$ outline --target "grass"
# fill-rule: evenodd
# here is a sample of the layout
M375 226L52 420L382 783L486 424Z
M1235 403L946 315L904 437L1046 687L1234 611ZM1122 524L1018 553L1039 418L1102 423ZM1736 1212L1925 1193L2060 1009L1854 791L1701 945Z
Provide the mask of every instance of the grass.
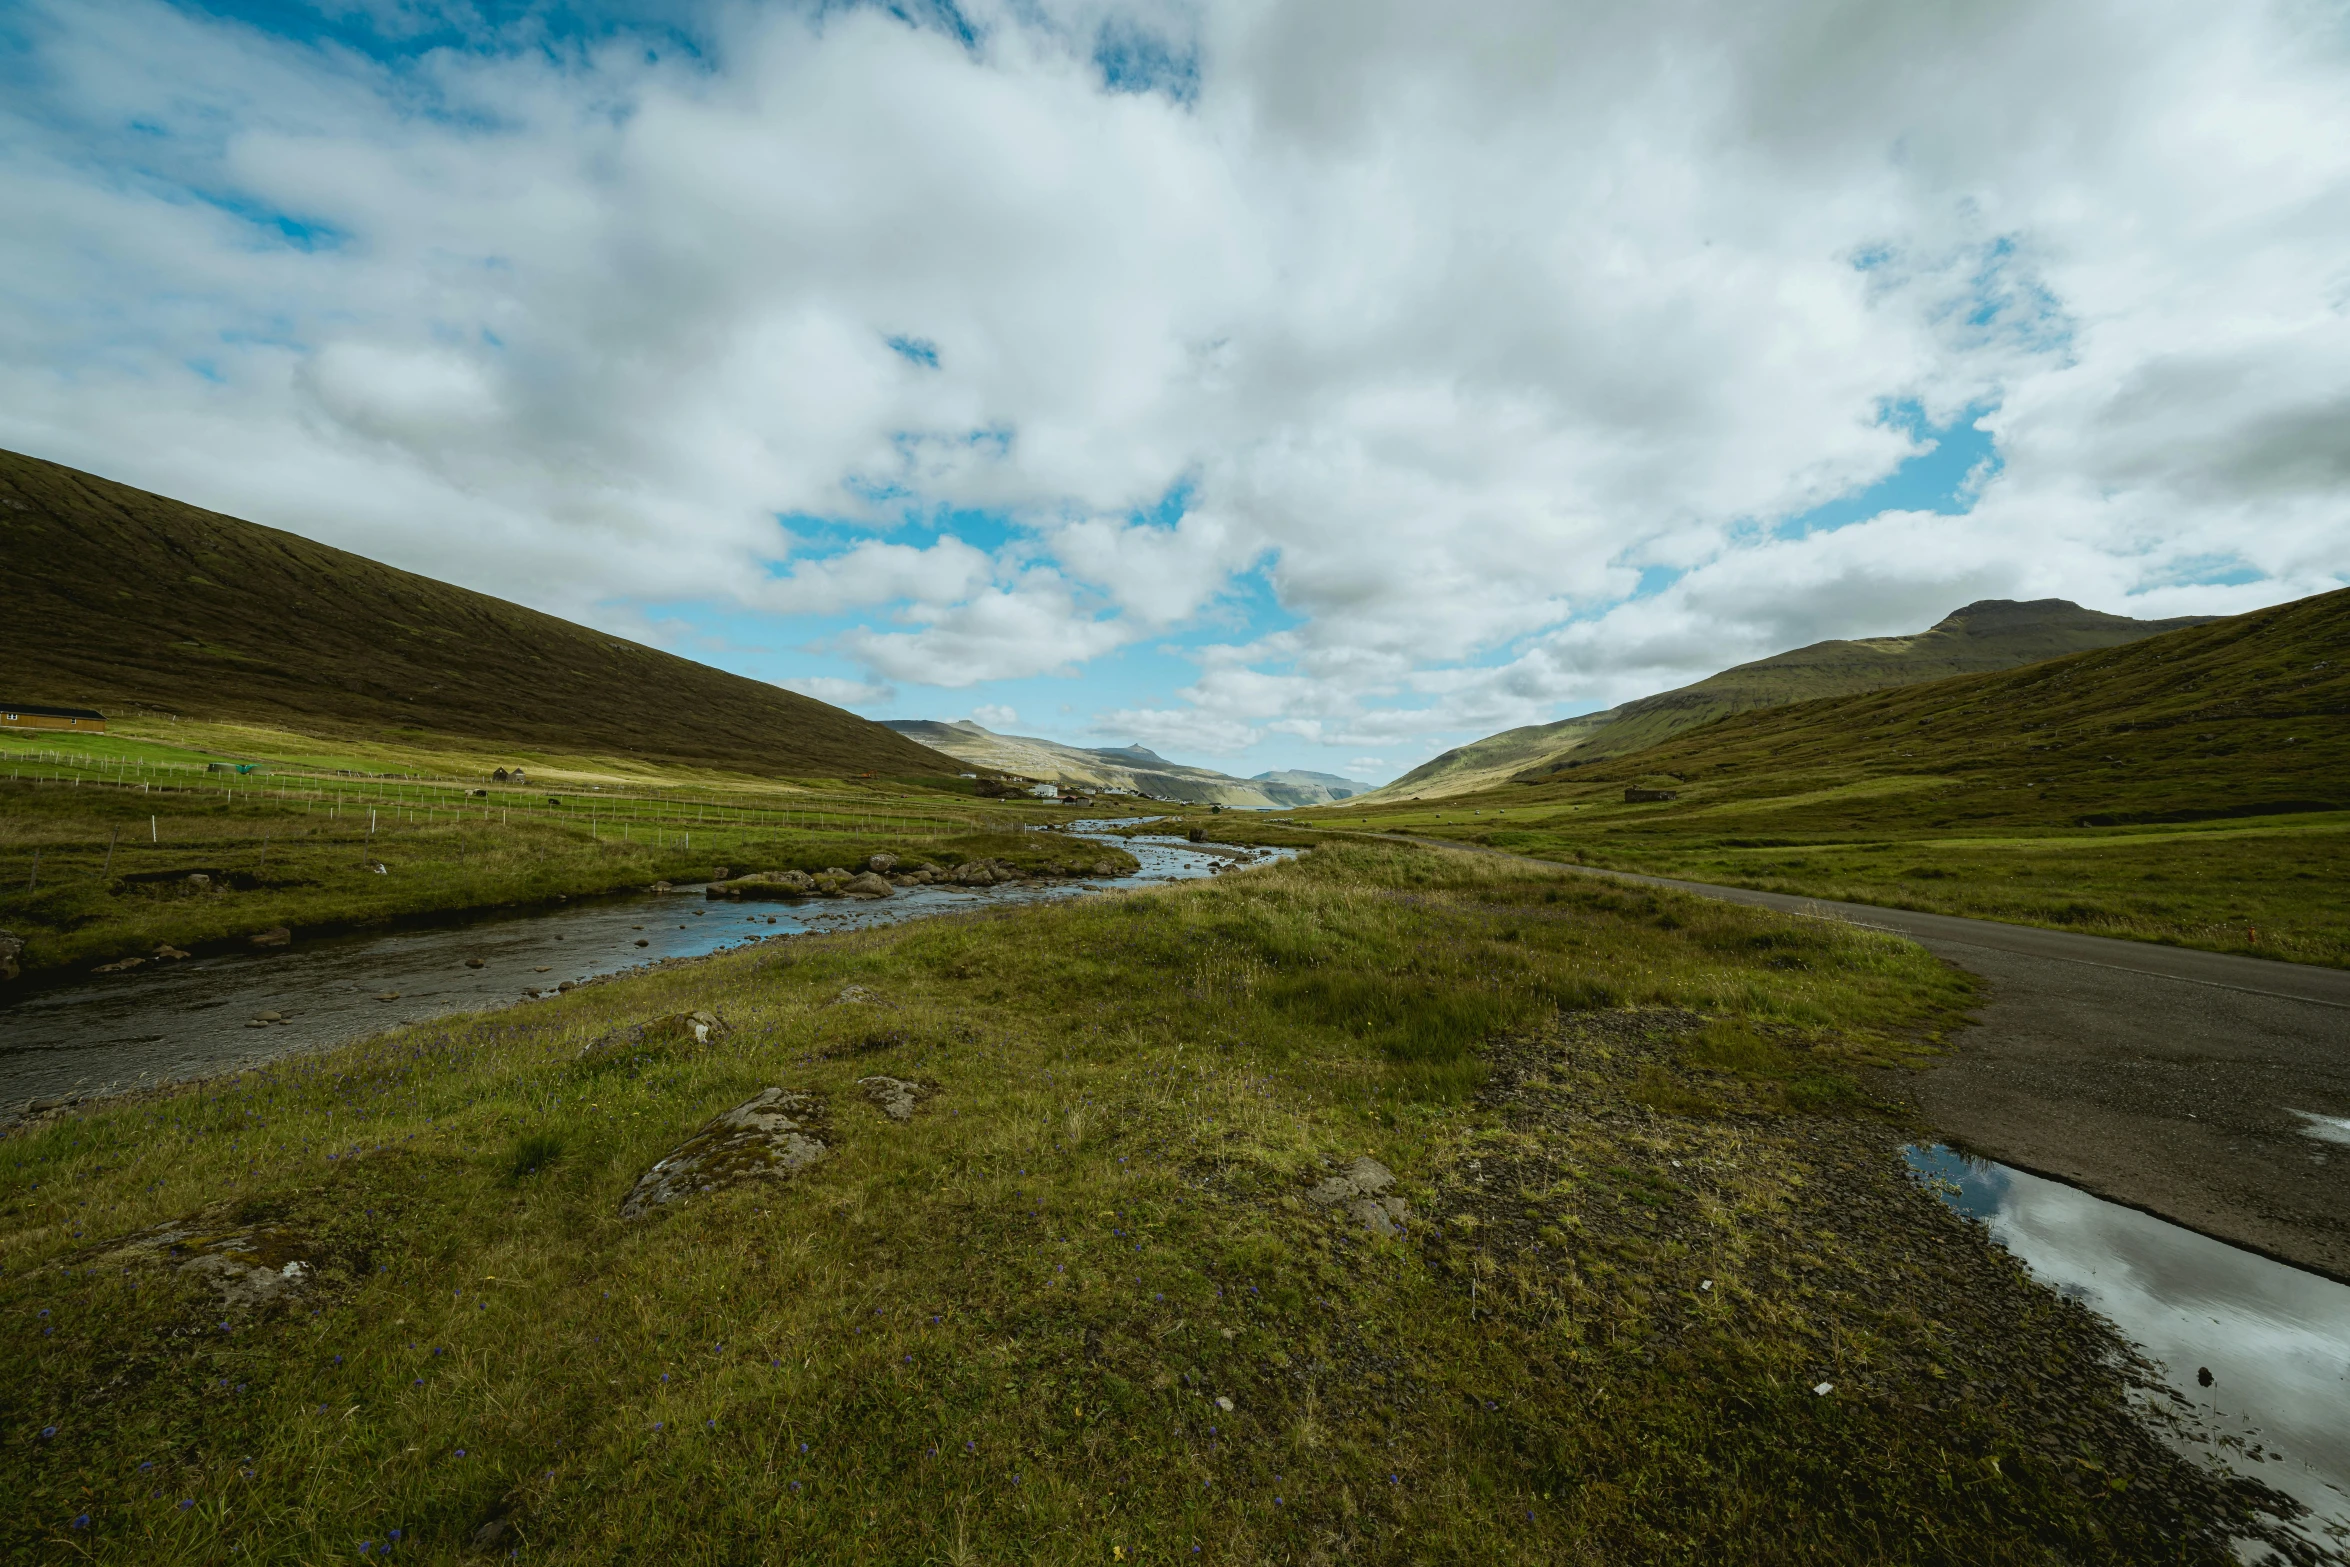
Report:
M126 734L52 741L46 749L0 757L0 925L26 943L20 965L30 973L241 940L278 926L315 931L591 894L667 880L701 881L722 865L734 871L858 867L877 852L944 866L993 857L1033 872L1074 857L1065 838L1023 830L1069 813L893 784L785 784L635 761L621 774L546 767L529 789L422 772L424 758L367 752L324 758L353 765L328 771L302 735L244 733L238 751L196 750ZM252 773L207 773L221 755L254 757ZM1081 859L1135 868L1131 856L1087 845ZM275 756L250 742L272 739Z
M1896 1171L1893 1125L1864 1099L1811 1114L1791 1085L1911 1061L1969 1005L1968 981L1904 943L1858 930L1431 851L1331 845L1298 862L1164 891L799 940L502 1012L419 1027L180 1091L63 1114L0 1143L0 1321L17 1345L0 1380L1 1547L15 1559L314 1561L376 1552L453 1561L477 1538L529 1560L1709 1562L2223 1561L2231 1533L2259 1529L2257 1488L2190 1469L2128 1414L2125 1362L2089 1313L2041 1288ZM635 1177L710 1116L770 1083L821 1095L831 1157L790 1180L711 1192L633 1224L615 1211ZM276 1305L226 1311L195 1271L121 1241L177 1220L186 1255L233 1229L266 1261L304 1261L311 1282ZM1383 1240L1303 1200L1314 1179L1360 1154L1392 1165L1413 1211L1405 1240ZM937 1085L910 1125L885 1122L855 1086L877 1072ZM667 1028L582 1056L583 1045L693 1007L729 1025L705 1046ZM1653 1100L1657 1083L1703 1099L1702 1115Z
M1428 833L1576 863L2333 965L2350 964L2350 911L2335 894L2350 866L2350 591L2002 673L1968 677L1730 717L1628 757L1570 769L1551 781L1440 801L1319 810L1303 818L1317 825ZM1672 789L1671 802L1625 804L1627 785Z

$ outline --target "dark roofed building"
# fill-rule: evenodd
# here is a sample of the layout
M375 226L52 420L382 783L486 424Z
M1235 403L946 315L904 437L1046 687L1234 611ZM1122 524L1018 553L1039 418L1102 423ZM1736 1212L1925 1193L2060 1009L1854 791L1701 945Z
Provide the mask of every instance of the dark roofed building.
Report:
M0 729L33 729L99 733L105 733L105 719L100 712L88 709L32 705L0 705Z

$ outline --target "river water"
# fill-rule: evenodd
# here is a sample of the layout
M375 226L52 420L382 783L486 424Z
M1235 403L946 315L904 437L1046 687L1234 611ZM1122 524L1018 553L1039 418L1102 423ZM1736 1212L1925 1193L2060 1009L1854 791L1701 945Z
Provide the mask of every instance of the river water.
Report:
M113 1092L234 1071L294 1051L335 1045L402 1024L526 1002L532 992L615 974L665 959L691 958L793 934L858 928L983 907L1048 901L1207 876L1234 862L1234 851L1198 850L1173 839L1098 837L1109 822L1077 822L1070 831L1124 848L1141 862L1133 876L973 889L940 887L902 889L888 899L823 899L795 902L706 902L701 887L591 898L382 931L297 940L282 950L205 956L25 991L0 1006L0 1122L45 1098ZM1289 851L1264 851L1255 860L1286 858ZM284 1019L256 1024L264 1012Z
M2258 1479L2311 1508L2305 1532L2337 1553L2350 1543L2350 1286L2231 1246L2060 1183L1936 1146L1905 1149L1910 1167L1954 1209L1978 1220L2039 1279L2105 1316L2162 1371L2184 1424L2178 1444L2205 1461Z

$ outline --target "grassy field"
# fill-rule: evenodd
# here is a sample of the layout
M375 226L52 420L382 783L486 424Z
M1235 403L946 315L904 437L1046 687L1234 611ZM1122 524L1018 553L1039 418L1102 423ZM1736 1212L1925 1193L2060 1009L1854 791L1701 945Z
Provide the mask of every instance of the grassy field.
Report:
M1563 771L1558 780L1436 801L1330 809L1300 815L1315 826L1418 831L1571 862L2327 964L2350 964L2350 908L2339 895L2350 869L2350 592L2019 669L1731 717L1629 757ZM1671 801L1626 803L1627 785L1671 790Z
M491 782L488 756L368 745L336 747L284 731L180 724L153 738L133 733L56 740L0 756L0 926L26 943L19 964L31 973L241 940L276 927L320 930L709 877L714 870L855 868L877 851L944 866L992 857L1035 871L1070 856L1062 839L1021 829L1074 814L1037 803L984 801L949 787L952 781L784 782L689 768L556 755L532 758L529 788ZM1128 871L1132 859L1112 850L1106 856Z
M2126 1362L2103 1330L1901 1176L1866 1076L1926 1051L1970 1001L1965 980L1906 944L1855 930L1428 851L1332 845L1299 862L1170 890L796 941L51 1120L0 1145L0 1317L18 1344L0 1378L0 1547L14 1560L458 1560L473 1543L547 1562L2228 1562L2228 1537L2261 1530L2258 1492L2177 1460L2128 1412ZM616 1215L631 1182L707 1117L772 1084L821 1095L829 1158L792 1178L708 1193L639 1222ZM180 1254L123 1244L172 1220L307 1265L309 1281L274 1305L230 1310ZM1411 1211L1394 1239L1303 1200L1313 1181L1366 1154L1392 1166ZM730 1025L704 1046L656 1029L637 1048L580 1053L612 1030L693 1007ZM855 1084L882 1072L936 1087L909 1124L885 1121Z

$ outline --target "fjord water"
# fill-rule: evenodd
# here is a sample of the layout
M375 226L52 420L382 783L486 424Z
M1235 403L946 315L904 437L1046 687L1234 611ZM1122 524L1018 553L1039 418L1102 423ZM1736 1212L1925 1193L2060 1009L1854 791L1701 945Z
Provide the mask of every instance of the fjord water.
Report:
M1903 1150L1911 1169L1954 1209L1979 1221L2040 1280L2101 1314L2161 1369L2180 1420L2176 1439L2204 1459L2257 1479L2311 1508L2308 1531L2338 1551L2350 1543L2350 1286L2237 1248L2048 1179L1961 1155L1939 1144Z
M529 995L662 960L696 957L775 937L864 927L982 907L1035 902L1208 876L1232 857L1169 839L1100 839L1135 854L1141 869L1130 877L984 887L903 888L890 898L748 903L705 901L700 886L588 899L398 929L302 940L281 951L222 953L26 990L0 1007L0 1117L47 1097L112 1092L229 1072L293 1051L334 1045L403 1023L527 1002ZM1108 824L1071 823L1081 837ZM253 1026L262 1013L276 1013L283 1021Z

